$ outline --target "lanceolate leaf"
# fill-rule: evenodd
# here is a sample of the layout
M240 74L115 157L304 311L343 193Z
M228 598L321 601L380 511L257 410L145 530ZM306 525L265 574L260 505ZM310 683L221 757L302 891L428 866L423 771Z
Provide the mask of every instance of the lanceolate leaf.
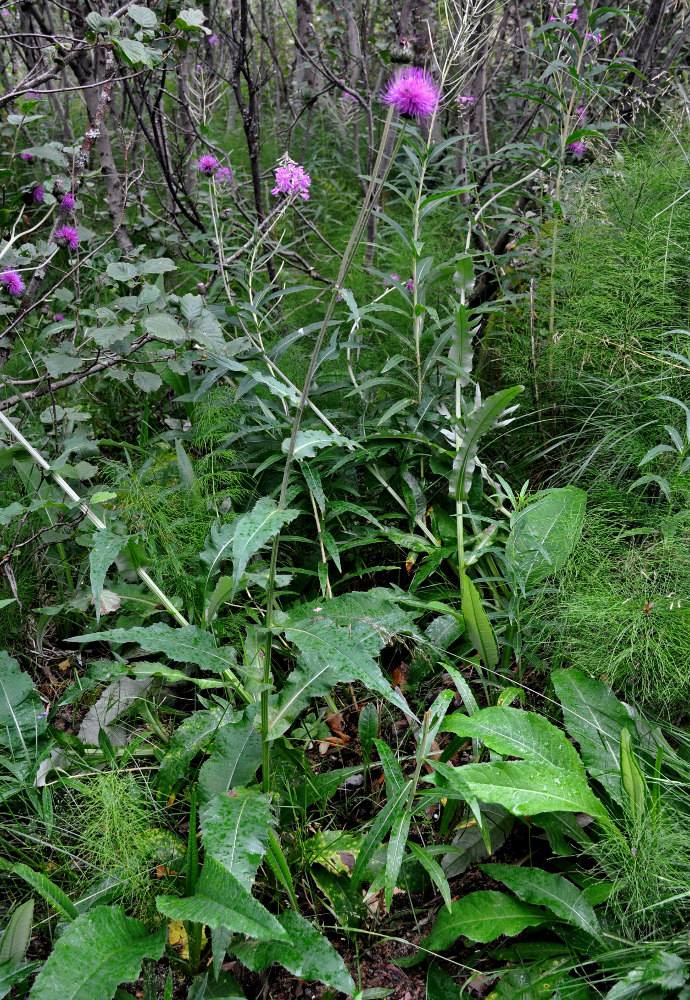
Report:
M194 712L183 721L174 734L167 753L162 762L158 773L157 786L160 792L165 795L169 794L178 780L186 774L188 764L198 751L208 744L220 727L233 721L235 716L215 707L211 709Z
M434 951L445 951L462 935L476 942L487 943L502 935L514 936L527 928L541 925L550 919L544 911L501 892L489 891L479 891L467 895L451 904L450 912L444 907L439 913L430 934L420 942L423 948Z
M508 707L489 707L469 716L462 713L455 713L443 720L442 729L463 737L479 738L489 748L502 754L568 769L583 774L583 766L578 754L564 733L542 716L535 713Z
M79 642L109 641L115 643L136 643L147 652L162 653L173 661L197 664L203 669L221 671L228 669L237 670L235 651L230 646L223 649L217 648L212 635L194 626L174 628L166 624L159 623L145 627L119 628L76 636L68 641Z
M17 963L23 960L30 941L34 908L34 900L30 899L21 905L14 911L0 942L0 967L3 963L12 962Z
M387 854L384 878L385 898L386 909L390 909L394 890L397 885L397 881L402 863L411 821L411 814L407 809L395 816L392 826L387 849Z
M16 863L11 870L19 876L41 895L47 903L60 913L64 917L69 920L74 920L78 915L77 908L62 890L41 873L35 871L24 863Z
M30 993L31 1000L109 1000L120 983L136 981L144 958L159 960L165 947L165 929L150 934L144 923L126 916L123 906L96 907L74 920L57 940Z
M90 578L95 611L97 622L100 618L101 610L101 597L104 579L109 568L115 560L122 548L128 542L128 537L115 534L105 529L93 533L92 537L93 545L89 553L90 571Z
M261 761L261 739L254 727L255 706L250 706L239 721L230 723L219 730L215 738L210 758L202 766L199 776L199 788L202 801L207 801L217 794L225 794L235 787L247 783L254 775Z
M193 896L182 898L171 896L159 896L156 900L158 910L170 919L195 922L205 924L213 931L220 927L225 927L234 932L248 935L258 940L286 939L288 935L279 923L221 863L210 856L205 861Z
M270 829L275 822L269 797L255 789L238 788L228 795L215 795L201 812L202 840L206 854L216 858L247 890L251 889L257 869L267 849Z
M496 803L503 806L518 817L556 811L585 812L596 818L606 819L608 815L603 805L593 794L582 776L557 767L525 761L506 761L496 763L470 764L455 768L437 762L434 767L452 787L481 802Z
M548 907L559 919L575 925L589 935L599 937L601 931L598 920L592 907L583 893L566 878L537 869L505 864L487 864L479 866L489 875L506 886L525 902Z
M484 400L467 417L463 426L457 429L461 439L461 445L456 455L450 477L450 492L453 497L460 500L466 500L469 494L479 446L481 438L496 425L513 399L522 391L523 386L515 386L500 391Z
M290 940L257 943L249 942L237 946L234 951L241 962L253 971L262 971L277 961L294 975L307 981L320 981L335 990L350 996L355 993L355 985L341 957L326 938L308 921L293 910L286 910L278 919Z
M558 570L564 565L580 537L584 520L587 496L585 491L572 487L551 490L514 515L510 534L506 546L506 557L519 584L523 588L537 583Z
M470 578L465 573L462 583L462 610L469 638L484 664L490 669L494 668L498 662L498 646L494 633L483 606L480 595Z
M412 784L409 780L396 793L377 814L359 852L351 877L351 885L354 892L363 879L366 869L374 855L386 833L402 810L404 803L409 795Z
M279 508L275 501L267 497L259 499L252 510L242 515L234 522L233 549L233 592L236 591L249 559L265 544L279 532L283 525L290 522L298 515L299 511L287 508Z

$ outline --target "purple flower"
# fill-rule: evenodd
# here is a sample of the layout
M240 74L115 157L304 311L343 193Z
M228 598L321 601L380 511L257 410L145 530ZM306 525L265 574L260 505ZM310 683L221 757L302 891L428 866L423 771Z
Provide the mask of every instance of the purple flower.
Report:
M357 102L357 98L349 92L344 91L342 95L341 100L345 102Z
M27 162L32 162L34 158L33 154L29 153L31 152L24 151L21 154L22 161L23 160Z
M25 290L25 285L23 279L17 271L11 269L7 269L0 274L0 281L5 287L11 295L18 296L22 294Z
M576 108L576 112L577 120L584 123L586 116L586 110L584 106L579 106L581 107Z
M54 322L59 322L63 320L65 316L61 313L55 313L54 316Z
M199 159L198 165L200 172L209 177L215 173L219 165L218 159L212 154L204 154Z
M302 166L294 162L286 154L281 160L276 170L275 177L276 186L270 191L274 195L284 194L289 195L298 195L304 200L309 200L309 188L312 180Z
M44 193L43 189L39 184L33 188L32 195L33 201L38 204L43 203L44 197Z
M67 225L63 225L54 232L53 237L56 243L62 247L68 247L72 250L76 250L79 243L79 235L78 230L73 227Z
M41 100L42 96L39 92L29 91L24 96L24 100Z
M581 140L577 140L567 145L566 149L572 153L574 157L579 158L587 152L587 146L585 142Z
M586 33L586 39L592 39L597 43L601 43L602 39L602 35L601 31L593 33L589 32Z
M225 183L232 184L233 178L232 172L230 168L226 166L220 166L217 170L214 177L214 183Z
M210 47L215 47L219 42L219 37L214 34L212 34L212 35L208 37L208 43Z
M392 287L396 283L400 281L399 275L396 273L392 273L388 278L384 278L383 281L384 287Z
M458 95L455 100L461 105L472 103L475 101L475 97L472 95L464 96L466 95Z
M66 212L74 210L75 205L75 199L72 193L68 193L62 198L61 205L61 210Z
M566 15L565 20L569 20L571 23L575 23L578 19L578 10L576 6L572 11Z
M382 99L384 103L395 107L402 116L420 120L428 117L436 110L441 98L441 92L431 76L427 71L417 67L407 67L396 72L389 82Z
M409 292L413 292L414 290L414 281L411 277L406 283L405 287Z

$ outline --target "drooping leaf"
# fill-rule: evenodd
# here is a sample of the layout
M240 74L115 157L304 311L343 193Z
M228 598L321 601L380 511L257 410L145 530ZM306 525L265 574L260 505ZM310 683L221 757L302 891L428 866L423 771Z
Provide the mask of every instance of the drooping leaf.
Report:
M525 902L548 907L558 918L574 925L593 937L600 937L601 929L596 914L584 894L566 878L535 868L502 864L485 864L480 866L490 876L503 884Z
M263 497L258 500L253 509L240 516L234 523L233 546L233 592L236 591L249 559L264 545L276 535L285 524L290 522L299 514L298 510L286 508L279 508L275 501L267 497Z
M604 820L608 815L604 806L594 795L581 775L553 766L525 761L505 761L485 764L470 764L455 768L438 763L434 767L452 787L481 802L496 803L503 806L517 816L522 816L557 811L583 812Z
M315 457L317 451L323 448L335 445L354 444L352 441L340 434L327 431L313 430L299 430L297 435L294 452L294 457L297 461ZM291 439L286 438L282 443L282 452L287 453Z
M158 896L156 902L158 910L170 919L195 922L206 924L212 932L221 927L261 940L287 939L288 935L280 924L222 864L214 858L210 857L205 860L193 897Z
M459 712L447 717L442 724L442 729L463 737L479 738L488 748L508 756L519 757L539 763L561 767L579 773L583 773L583 765L577 752L564 733L542 716L535 713L513 708L495 706L483 709L470 716Z
M366 870L388 830L400 814L412 787L412 783L408 780L377 814L360 848L351 877L351 886L353 893L364 878Z
M189 335L184 330L173 317L166 313L155 313L145 317L143 324L148 334L165 341L183 342Z
M19 876L41 895L47 903L68 920L73 920L79 915L76 907L65 893L42 873L35 871L25 864L20 862L15 864L12 868L13 873Z
M513 516L510 535L506 543L506 557L517 582L523 589L540 581L563 567L578 541L584 521L587 496L584 491L572 486L548 491Z
M237 670L236 656L233 647L217 648L212 634L193 626L178 627L174 628L166 624L159 623L148 626L127 628L119 628L75 636L68 641L75 643L82 642L106 641L117 643L136 643L147 652L162 653L173 661L196 664L205 670L222 671L228 669Z
M414 857L422 866L438 889L442 896L447 907L451 907L451 893L449 884L441 866L431 856L428 851L411 840L408 845L411 853Z
M110 1000L120 983L136 981L144 958L159 960L165 947L165 929L150 934L145 924L138 920L126 916L123 906L94 907L75 919L55 942L53 948L30 993L31 1000Z
M257 869L267 849L269 832L275 822L269 797L255 789L238 788L228 795L217 795L210 799L201 812L202 839L206 853L222 863L247 890L251 889Z
M434 951L445 951L462 935L475 942L487 943L502 935L512 936L520 933L529 927L541 926L549 920L544 911L501 892L487 890L470 893L453 903L449 912L445 907L440 910L430 934L419 943L423 948Z
M389 838L383 882L385 893L384 897L386 909L390 909L394 890L397 886L397 882L403 859L411 822L411 814L402 803L402 810L394 817Z
M469 637L480 658L489 670L497 666L499 653L496 638L483 606L480 595L471 579L464 573L462 584L462 611Z
M100 618L101 610L101 596L106 573L119 554L122 548L127 544L128 536L118 535L106 529L93 532L92 539L93 543L89 553L90 571L90 579L97 622Z
M158 772L157 781L157 789L164 795L170 794L178 780L186 775L189 763L198 751L208 744L219 729L225 724L234 721L234 715L215 707L211 709L194 712L183 721L175 732Z
M246 784L254 775L261 761L261 739L254 727L255 706L251 706L238 721L228 723L221 728L216 735L210 757L203 765L199 774L199 789L201 801L206 803L217 794L225 794L233 788Z
M235 947L235 953L242 963L253 971L261 971L278 962L294 975L307 981L318 981L349 996L355 994L355 985L341 957L326 938L309 921L293 910L287 910L278 918L289 940L266 942L247 942Z

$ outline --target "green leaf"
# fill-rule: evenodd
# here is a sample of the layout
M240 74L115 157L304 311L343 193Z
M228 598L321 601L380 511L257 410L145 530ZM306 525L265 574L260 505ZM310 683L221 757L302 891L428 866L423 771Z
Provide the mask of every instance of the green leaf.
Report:
M138 274L137 266L131 263L118 261L109 263L106 268L106 274L110 277L117 281L125 283L130 283Z
M182 722L174 734L167 753L160 766L157 778L157 787L162 795L170 794L178 780L186 775L189 763L199 750L205 747L220 728L235 717L217 708L194 712Z
M43 706L29 676L20 670L18 662L4 651L0 651L0 745L8 748L14 753L29 757L29 745L35 745L36 738L46 730L46 719L38 717L43 714Z
M143 922L126 916L123 906L93 908L76 919L55 942L51 952L30 993L30 1000L109 1000L120 983L136 981L144 958L158 960L164 952L166 934L164 928L151 935Z
M451 893L448 881L441 867L428 853L425 849L418 845L414 841L410 841L408 846L412 854L425 870L441 894L447 907L450 908L451 904Z
M23 960L30 941L34 908L34 901L31 899L19 905L12 915L3 935L0 945L0 965L8 962L19 963Z
M308 981L318 981L349 996L355 993L355 985L343 960L330 943L310 922L293 910L286 910L278 919L290 940L258 943L248 942L235 947L234 951L241 962L253 971L262 971L277 961L296 977Z
M622 785L627 795L631 814L638 823L642 822L645 812L646 782L632 752L630 731L624 727L621 731L620 748L620 764Z
M459 987L447 972L437 962L432 962L429 966L427 973L426 986L426 1000L462 1000L462 994Z
M138 265L138 272L140 275L155 274L157 275L177 270L177 266L171 258L163 257L160 257L141 261ZM131 11L131 7L127 10Z
M558 698L561 703L565 728L578 743L582 759L589 774L603 786L615 801L622 805L625 800L620 778L620 749L621 729L626 728L635 736L635 725L625 707L615 696L607 685L591 678L575 668L554 670L551 677Z
M22 984L41 967L42 962L34 961L25 963L21 962L8 961L0 965L0 1000L7 996L15 986ZM19 996L24 996L26 992L25 989L16 994Z
M205 861L193 896L182 898L170 896L159 896L156 900L158 910L170 919L206 924L213 931L223 926L236 933L245 934L258 940L283 940L289 937L280 924L220 862L210 856Z
M435 764L436 769L452 787L481 802L496 803L503 806L516 816L523 816L556 811L585 812L598 819L606 819L608 815L603 805L592 793L583 777L560 768L543 764L538 765L528 761L507 761L495 763L470 764L455 768L439 763Z
M135 4L132 4L127 8L126 12L129 17L142 27L151 29L157 27L158 23L158 18L154 12L143 6Z
M561 876L549 873L537 868L528 868L516 865L496 864L484 864L479 867L493 878L501 882L525 902L548 907L558 918L578 927L586 933L598 939L601 934L601 929L594 911L584 894L572 883Z
M133 67L143 65L151 68L160 61L160 55L156 50L149 46L135 39L122 37L113 40L114 47L126 63Z
M107 529L103 529L92 534L92 547L89 553L90 571L90 579L97 622L100 618L101 610L101 597L105 576L108 570L128 541L128 536L117 535Z
M564 733L542 716L535 713L513 708L497 706L483 709L470 716L458 712L445 718L441 730L452 732L459 736L479 738L489 748L504 755L560 767L582 774L584 770L580 757Z
M36 158L47 160L53 163L60 168L69 168L69 161L61 150L57 148L59 144L44 145L29 147L26 151Z
M41 895L48 903L64 917L69 920L74 920L78 915L77 908L62 890L41 873L35 871L23 863L16 863L12 868L13 873L19 876Z
M207 802L217 794L225 794L236 786L242 786L252 779L261 762L261 739L254 727L254 717L257 706L251 706L238 721L228 723L221 728L216 735L209 760L204 763L199 774L199 789L202 802Z
M469 638L481 659L488 669L493 669L497 664L499 655L497 642L492 627L484 610L481 598L474 584L466 574L464 574L462 584L462 611Z
M394 816L387 849L385 870L383 878L383 883L385 891L385 903L386 909L390 910L394 890L397 886L397 882L404 855L411 819L411 813L404 807L404 801L401 806L405 810Z
M337 433L315 430L298 431L295 444L294 457L297 461L315 457L317 451L323 448L335 445L355 444L347 438ZM289 449L290 439L285 438L282 443L282 450L286 455Z
M359 714L358 723L358 734L363 753L365 768L367 767L373 746L378 733L379 723L379 713L376 704L372 701L364 705Z
M158 389L162 386L163 382L161 378L156 373L139 370L134 372L132 378L135 385L145 393L149 393Z
M165 313L155 313L144 318L143 323L145 330L155 338L170 341L181 342L188 338L188 334L184 330L176 321L173 317Z
M482 437L498 424L512 400L523 390L523 386L515 386L500 391L489 397L474 408L457 431L460 436L461 443L454 460L452 473L449 478L451 496L459 500L468 500L480 441Z
M353 894L365 876L366 870L387 831L395 820L410 793L412 782L408 780L377 814L360 848L351 877L351 886Z
M206 670L220 671L237 668L236 658L231 647L217 649L212 634L193 626L175 628L159 623L145 627L119 628L76 636L68 641L75 643L81 642L109 641L117 644L126 643L136 643L147 652L162 653L170 659L178 662L193 663Z
M270 797L254 789L239 788L227 795L215 795L201 811L202 838L206 855L216 858L246 889L251 890L258 867L267 850L270 829L275 823Z
M209 29L204 26L204 22L206 19L205 14L199 10L187 8L181 10L174 23L175 27L184 31L196 31L201 30L207 34L211 33Z
M431 951L445 951L462 935L475 942L488 943L503 935L514 936L531 927L539 926L549 921L544 911L503 893L494 891L479 891L471 893L451 904L450 912L445 908L440 911L429 935L420 942L420 946Z
M233 546L233 593L235 592L249 560L259 549L276 535L285 524L291 522L300 511L287 508L279 508L276 502L267 497L261 497L252 510L240 516L234 523Z
M506 557L512 572L523 591L529 585L534 585L564 566L580 537L585 516L587 493L572 486L548 491L513 516L510 535L506 543Z

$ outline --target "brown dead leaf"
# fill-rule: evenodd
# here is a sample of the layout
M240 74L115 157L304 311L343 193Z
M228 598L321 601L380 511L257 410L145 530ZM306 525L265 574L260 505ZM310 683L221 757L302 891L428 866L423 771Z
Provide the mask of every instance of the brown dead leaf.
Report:
M408 684L408 676L410 668L408 664L403 661L393 670L391 682L393 687L398 687L403 690Z
M65 659L58 664L58 669L64 672L65 671L70 668L71 664L69 659Z

